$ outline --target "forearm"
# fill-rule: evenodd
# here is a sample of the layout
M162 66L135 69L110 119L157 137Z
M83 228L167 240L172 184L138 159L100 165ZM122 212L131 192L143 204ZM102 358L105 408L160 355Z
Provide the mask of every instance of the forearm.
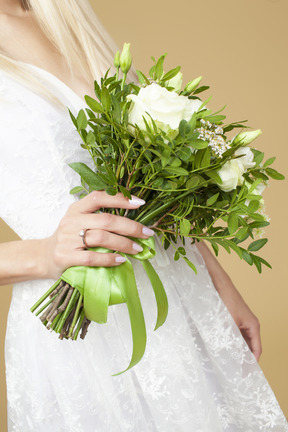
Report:
M205 243L202 241L197 243L197 247L203 258L210 276L217 290L220 295L221 287L226 289L226 285L228 281L231 283L231 280L229 276L220 264L216 257L213 254Z
M45 266L45 240L20 240L0 244L0 285L10 284L30 280L41 279L46 277Z

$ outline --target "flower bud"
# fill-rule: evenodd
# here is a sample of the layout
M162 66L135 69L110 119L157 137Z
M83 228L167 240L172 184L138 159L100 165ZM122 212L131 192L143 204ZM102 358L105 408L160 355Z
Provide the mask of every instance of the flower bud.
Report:
M245 145L249 144L257 138L262 132L259 128L258 130L253 131L249 131L241 133L236 136L234 140L234 144L237 144L241 142L241 144L245 144Z
M119 50L118 50L115 55L114 60L114 66L118 69L120 66L120 54Z
M184 93L190 93L195 90L198 86L202 79L202 76L199 77L191 81L186 85L184 89Z
M120 65L122 72L127 74L130 68L132 63L132 59L130 51L130 43L124 43L122 51L120 57Z
M180 91L182 86L183 79L183 75L181 71L179 71L174 77L167 81L166 80L165 86L168 87L173 87L176 92Z

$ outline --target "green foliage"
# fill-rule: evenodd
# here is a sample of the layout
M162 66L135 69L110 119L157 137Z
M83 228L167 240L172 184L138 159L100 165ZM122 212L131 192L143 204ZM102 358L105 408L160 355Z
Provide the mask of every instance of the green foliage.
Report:
M127 82L125 72L121 80L118 75L119 71L114 75L105 74L100 83L94 82L95 98L85 96L87 108L80 110L76 117L69 111L70 117L82 140L82 147L88 151L91 158L90 167L80 162L70 164L71 168L79 174L82 185L74 187L69 193L84 196L92 190L105 190L110 196L120 192L130 199L132 194L144 199L147 204L135 210L120 210L119 214L153 227L162 240L165 249L172 245L175 249L174 260L182 259L196 272L194 264L186 257L185 242L188 238L193 242L205 240L210 242L216 255L222 247L229 253L234 252L250 265L255 265L258 271L262 272L262 265L271 267L264 259L254 254L266 244L267 239L255 239L255 230L265 228L269 223L261 213L261 196L256 189L258 185L270 178L280 180L285 177L270 167L276 158L272 157L265 162L263 152L253 149L255 165L243 174L246 182L228 193L221 189L221 179L218 173L219 169L234 156L234 152L241 144L234 143L235 138L229 138L229 133L235 129L246 129L246 120L224 125L225 115L220 114L225 107L214 113L206 107L210 99L203 102L198 110L187 120L181 120L175 134L171 135L160 128L154 118L144 117L145 129L141 130L138 125L129 125L129 112L132 103L126 97L131 94L138 95L141 86L147 86L154 82L164 87L169 85L168 81L175 77L180 71L180 66L165 72L164 65L166 53L157 60L152 58L154 63L147 76L141 71L137 71L139 83ZM214 152L209 142L201 138L199 131L204 121L223 129L223 138L230 147L220 156ZM198 88L200 78L189 83L198 82L189 91L177 92L190 99L199 99L198 95L209 88L205 85ZM248 239L253 239L247 248L239 245ZM174 246L178 239L183 243L183 247ZM107 212L115 212L115 209L106 209ZM169 91L174 91L172 87L167 87Z

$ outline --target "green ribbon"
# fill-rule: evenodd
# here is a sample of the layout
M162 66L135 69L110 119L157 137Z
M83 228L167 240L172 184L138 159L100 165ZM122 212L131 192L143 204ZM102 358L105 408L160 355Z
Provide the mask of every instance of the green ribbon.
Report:
M162 283L152 264L147 260L156 255L154 237L147 239L137 239L133 238L133 240L143 247L143 251L135 255L121 254L127 259L124 263L118 266L106 267L91 267L77 266L69 268L62 274L61 279L72 286L77 289L84 298L84 313L89 320L99 323L107 323L108 306L117 304L126 303L129 314L132 334L133 348L131 360L127 368L121 372L114 375L118 375L128 370L139 362L144 355L146 344L146 329L143 311L139 296L132 264L128 257L140 260L150 280L154 293L157 305L157 321L154 330L158 329L165 321L168 313L168 303L166 293ZM89 249L98 252L112 252L111 250L98 247Z

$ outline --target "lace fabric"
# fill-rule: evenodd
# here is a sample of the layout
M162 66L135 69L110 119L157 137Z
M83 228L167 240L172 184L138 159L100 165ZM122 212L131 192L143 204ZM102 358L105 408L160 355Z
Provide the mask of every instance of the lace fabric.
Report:
M173 250L163 251L157 241L157 254L152 262L163 282L168 295L169 311L167 322L155 332L156 306L152 289L140 262L133 262L148 332L147 348L143 360L130 371L116 378L111 375L127 366L131 352L131 333L128 314L125 305L110 306L108 321L105 325L92 324L84 341L60 341L56 334L49 332L29 310L31 306L53 282L49 280L27 282L15 284L8 318L5 351L8 403L8 432L118 432L122 431L145 432L225 432L288 432L287 422L270 387L254 357L212 283L202 258L195 245L188 247L189 258L195 263L198 271L197 276L183 261L173 261ZM67 112L58 109L0 71L0 168L1 172L0 215L22 239L41 238L52 234L74 198L68 191L79 182L78 177L67 164L79 160L89 163ZM48 73L37 68L44 84L56 93L72 111L77 112L85 103L63 83Z

